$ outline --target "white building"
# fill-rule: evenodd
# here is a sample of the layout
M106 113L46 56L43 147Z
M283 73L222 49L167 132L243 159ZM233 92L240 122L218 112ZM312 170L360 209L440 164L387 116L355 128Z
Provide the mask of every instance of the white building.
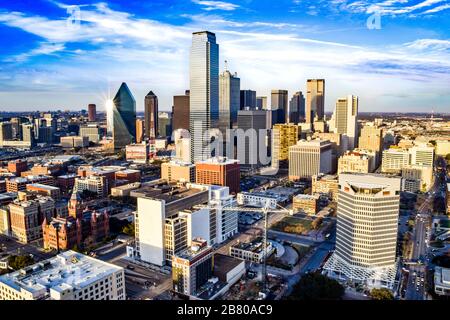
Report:
M308 141L302 140L298 141L296 145L289 147L289 179L294 180L305 177L311 177L315 175L331 173L332 167L332 146L330 141L317 139Z
M336 250L323 268L333 276L364 283L370 287L378 287L382 286L391 287L394 282L397 268L396 259L396 251L401 181L401 177L389 177L373 174L340 174L339 179L339 191L337 216Z
M103 197L107 196L107 183L105 177L101 176L90 175L92 176L84 177L77 177L75 180L74 188L74 192L81 192L85 190L90 191L97 194L99 197Z
M415 146L409 149L409 150L411 157L411 164L414 165L419 165L433 167L434 163L434 147L432 146L421 145L419 146Z
M356 147L358 134L357 120L358 114L358 102L359 100L357 96L349 95L345 98L342 98L337 100L334 112L332 116L333 132L342 134L344 145L342 150L352 150Z
M69 250L50 259L35 264L15 272L0 276L0 300L126 300L124 268Z
M407 150L399 148L394 148L391 148L383 151L382 156L382 166L381 171L384 173L400 173L402 168L406 166L410 163L409 158L410 160L410 154Z
M268 194L263 193L247 192L241 192L237 194L237 202L239 205L257 207L262 208L268 205L270 209L275 209L278 203L278 197Z

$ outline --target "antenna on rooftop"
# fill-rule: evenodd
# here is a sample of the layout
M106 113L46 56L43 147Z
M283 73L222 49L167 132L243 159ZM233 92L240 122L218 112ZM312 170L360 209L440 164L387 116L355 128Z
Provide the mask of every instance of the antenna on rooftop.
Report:
M228 61L226 60L225 59L224 64L225 71L228 71Z

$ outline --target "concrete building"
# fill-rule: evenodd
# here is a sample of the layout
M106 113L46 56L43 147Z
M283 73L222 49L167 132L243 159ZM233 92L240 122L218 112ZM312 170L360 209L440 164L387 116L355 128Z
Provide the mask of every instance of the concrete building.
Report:
M339 188L338 179L337 175L314 175L312 178L312 194L325 194L329 196L333 201L337 201L338 197L338 192Z
M410 160L412 165L419 165L433 167L434 165L434 147L432 146L422 145L418 146L416 145L409 149L410 156L411 154Z
M146 138L153 139L158 136L158 99L156 95L151 91L145 96L144 107L145 135Z
M173 113L172 111L173 117L173 130L182 129L189 130L190 106L190 91L186 90L184 95L177 95L173 97Z
M236 244L229 247L229 255L233 257L237 258L256 263L262 263L264 258L270 255L274 250L272 243L268 240L266 249L264 249L264 243L262 238L257 238L249 242L241 242Z
M401 169L401 175L404 180L405 184L404 191L415 192L421 191L426 192L432 187L433 183L433 167L428 166L414 165L407 165Z
M244 110L247 109L252 110L256 109L256 91L250 90L240 90L240 110Z
M85 136L67 136L65 137L61 137L60 140L61 146L64 148L84 148L89 146L89 138Z
M352 151L348 151L338 159L338 169L337 174L345 173L367 173L371 172L371 160L369 156Z
M138 144L143 142L144 141L145 127L145 120L141 119L136 119L136 143Z
M397 272L396 253L401 183L401 177L390 177L374 174L340 174L339 179L339 193L337 213L337 227L336 248L335 252L325 264L324 269L332 275L362 283L370 287L384 287L392 288Z
M450 269L437 266L435 267L434 278L434 289L435 293L441 296L450 296Z
M380 154L382 150L383 146L383 138L382 129L377 127L373 125L366 125L361 128L358 144L359 148L377 152Z
M288 123L289 121L289 117L288 110L289 112L288 99L288 91L286 90L271 90L271 110L282 110L282 115L283 113L282 119L278 119L284 123Z
M204 239L195 239L195 243L189 248L174 256L172 262L172 271L173 287L174 291L190 296L196 295L200 288L212 277L213 269L213 251L211 247L209 247Z
M382 164L381 171L384 173L400 173L403 168L409 165L410 161L410 154L407 150L396 147L391 147L391 148L383 151L382 156Z
M162 111L158 112L158 136L161 137L171 137L172 135L172 113L170 112L169 112Z
M325 90L325 79L307 79L307 91L305 111L305 119L307 124L312 124L316 116L318 120L323 120L325 113L324 114Z
M320 173L331 173L332 167L332 155L331 144L329 141L315 140L305 141L307 140L299 140L296 145L289 147L289 180L296 180L302 178L309 178Z
M88 121L91 122L95 122L96 120L96 105L94 104L89 104L88 107Z
M8 163L8 172L12 173L17 176L20 176L22 172L23 172L27 171L28 167L28 165L27 160L22 160L18 159L20 160L16 160L10 161Z
M54 257L40 262L15 272L0 276L0 300L126 300L124 268L69 250Z
M299 91L294 94L289 102L288 118L288 122L296 124L304 120L305 116L305 99L303 95L302 91Z
M147 142L140 142L142 143L126 145L125 149L126 159L127 161L131 161L136 163L140 163L144 164L148 162L150 150L149 145Z
M217 128L219 116L219 47L216 41L216 37L214 33L207 31L193 33L190 55L190 123L191 143L191 160L195 162L210 158L212 156L209 144L209 139L203 134L213 128Z
M298 211L303 212L309 215L316 215L318 212L318 208L319 210L317 203L319 198L320 197L316 195L301 194L297 195L293 198L293 208L295 213L295 211L300 212Z
M229 187L231 193L238 193L240 189L240 165L238 160L230 159L223 157L215 157L202 161L196 162L195 166L196 168L195 179L196 177L196 183L203 184L225 186Z
M79 136L83 137L87 137L89 142L96 143L100 142L100 129L98 124L94 123L84 125L80 126Z
M26 190L27 192L39 194L44 196L48 196L52 198L52 199L56 201L60 199L61 195L60 189L57 187L36 183L34 184L30 184L26 185Z
M444 157L448 154L450 154L450 140L446 139L438 139L440 140L436 140L436 149L435 151L436 155L444 156Z
M74 192L82 192L86 190L96 194L101 198L108 196L108 186L106 177L93 175L86 177L76 177L74 184Z
M6 180L6 191L8 192L12 192L25 191L28 184L37 183L53 186L54 184L54 179L52 176L42 175L29 175L26 177L21 177L11 178Z
M272 129L272 146L271 150L272 156L272 167L278 168L280 161L287 161L289 156L289 147L290 147L296 144L300 137L301 132L301 128L296 124L289 124L275 124Z
M259 110L267 110L267 97L265 96L257 96L256 99L256 108Z
M161 178L166 180L170 182L174 182L178 181L183 182L195 182L195 176L196 166L188 162L175 161L166 162L161 164Z
M191 162L190 145L191 141L190 138L186 137L180 137L175 140L175 156L176 160L182 161L185 162Z
M359 103L358 102L359 100L357 96L349 95L345 98L342 98L337 100L334 112L331 120L333 129L334 132L342 134L345 139L344 144L344 150L353 150L357 146L358 138L358 128L357 123Z

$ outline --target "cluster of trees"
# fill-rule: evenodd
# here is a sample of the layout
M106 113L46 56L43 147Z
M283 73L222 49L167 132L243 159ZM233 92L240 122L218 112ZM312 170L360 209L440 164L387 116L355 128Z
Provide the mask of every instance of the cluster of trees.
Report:
M286 225L281 229L285 232L288 233L303 234L307 232L308 231L303 225L299 224L297 225Z
M8 264L12 269L17 270L24 268L35 263L34 258L30 255L13 255L8 258Z
M301 278L299 282L295 285L291 294L288 298L288 300L341 300L345 293L345 289L340 283L333 279L331 279L319 273L308 273Z
M375 288L374 290L373 288L370 294L370 295L373 300L393 300L394 298L394 297L391 291L385 288L381 288L379 289Z
M134 236L135 234L135 227L134 223L130 223L126 225L122 228L122 233L126 234L130 236Z

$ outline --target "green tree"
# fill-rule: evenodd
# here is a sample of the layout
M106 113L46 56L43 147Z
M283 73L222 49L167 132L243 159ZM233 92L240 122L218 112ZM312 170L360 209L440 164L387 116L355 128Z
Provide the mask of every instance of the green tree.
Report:
M385 288L381 288L379 289L375 288L374 290L373 288L370 294L370 295L373 300L393 300L394 298L394 297L391 291Z
M134 236L135 234L135 225L132 223L131 223L127 225L122 228L122 232L125 234L129 235L130 236Z
M301 278L299 282L295 285L291 294L288 298L288 300L340 300L343 296L345 292L344 287L335 280L327 277L319 273L308 273Z
M28 255L23 255L15 256L17 255L13 255L8 258L8 264L12 269L17 270L24 268L30 265L34 264L34 260L32 256Z
M450 153L446 155L445 159L448 161L450 161Z

